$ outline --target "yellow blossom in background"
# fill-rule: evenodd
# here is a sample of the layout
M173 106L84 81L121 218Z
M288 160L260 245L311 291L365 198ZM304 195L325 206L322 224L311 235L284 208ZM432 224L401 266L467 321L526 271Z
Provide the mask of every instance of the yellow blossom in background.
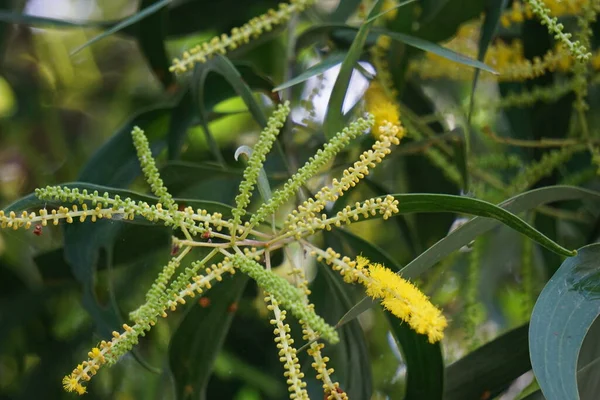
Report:
M400 126L400 114L397 106L389 98L382 87L377 81L372 81L365 94L365 99L367 111L373 115L375 121L371 131L375 138L379 138L383 133L381 129L385 127L389 123L395 126ZM404 130L400 128L398 137L400 138L404 135Z
M397 6L398 4L397 0L384 0L384 2L382 6L382 12L388 11L389 10ZM394 20L398 13L398 9L397 8L387 12L383 17L387 20Z
M426 334L430 343L438 342L444 337L443 332L447 325L447 321L439 309L430 302L427 296L411 283L381 264L371 263L365 257L356 257L356 268L363 271L368 264L368 275L370 279L363 281L368 295L375 299L380 299L383 306L393 314L407 323L419 334Z

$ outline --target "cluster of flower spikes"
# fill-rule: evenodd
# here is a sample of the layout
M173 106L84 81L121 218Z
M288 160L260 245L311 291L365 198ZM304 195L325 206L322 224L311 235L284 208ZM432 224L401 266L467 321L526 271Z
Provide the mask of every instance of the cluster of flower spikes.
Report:
M526 20L533 19L535 16L531 5L526 1L515 0L512 3L511 7L503 13L500 20L502 25L505 27L509 27L513 24L520 24ZM551 15L558 17L569 15L575 15L580 13L583 9L589 5L590 0L545 0L544 3L546 7L550 10Z
M586 40L572 41L570 33L563 32L564 26L557 21L557 17L574 14L580 17L587 14L595 15L600 9L600 3L596 0L584 1L542 2L535 0L527 0L527 6L517 1L513 3L512 9L503 15L503 20L507 21L507 15L515 15L513 22L521 22L528 17L537 16L556 40L555 46L544 55L530 60L525 58L521 41L515 39L509 43L497 39L489 48L484 61L500 74L494 75L483 72L481 79L492 79L502 81L522 81L538 77L549 71L569 72L578 65L589 65L596 71L600 70L600 52L588 52L589 44ZM432 53L428 53L423 59L413 61L409 69L410 73L427 79L436 78L448 78L458 80L472 80L473 74L470 69L442 58ZM477 20L466 23L458 30L457 35L445 45L456 51L473 57L477 55L478 32L481 21Z
M270 9L267 13L252 19L242 26L238 28L233 28L230 35L224 34L215 37L184 52L181 59L174 59L170 71L178 73L183 73L191 69L196 63L204 63L216 54L225 54L229 51L234 50L241 45L245 44L267 32L271 31L275 27L283 24L291 19L293 15L299 13L314 4L315 0L291 0L290 3L280 3L277 10Z
M88 353L88 358L63 379L64 390L85 394L87 384L101 367L113 365L137 343L156 323L190 298L206 291L229 275L238 271L252 277L267 295L265 299L274 317L272 321L278 352L284 367L291 398L308 398L289 327L284 321L287 311L300 321L304 340L310 342L308 354L313 358L317 379L321 379L326 399L347 400L347 395L332 378L333 369L327 367L328 358L322 354L323 340L333 343L340 341L337 331L318 315L309 300L310 291L302 270L295 271L296 285L270 270L270 252L295 241L336 266L342 262L358 271L364 271L364 262L349 263L331 250L325 253L307 240L315 231L342 225L379 214L385 219L398 212L398 201L391 196L371 199L347 207L336 215L325 219L317 215L325 201L336 199L361 179L390 152L390 146L399 143L403 128L388 121L379 126L379 138L370 150L364 152L354 166L344 171L341 178L328 187L321 189L307 208L306 204L299 207L293 215L305 214L315 221L309 229L299 223L286 221L280 230L269 234L253 228L294 196L297 189L327 164L354 138L373 127L375 119L373 115L359 118L332 138L281 188L259 208L263 213L253 213L251 220L237 227L246 212L236 211L229 220L219 214L189 207L181 209L169 193L160 177L143 131L137 127L131 132L143 173L157 200L155 205L106 193L90 192L73 187L48 187L36 190L36 196L49 204L62 204L50 212L45 208L38 212L0 212L0 227L12 229L29 229L33 226L91 220L114 218L125 220L140 218L164 225L182 233L184 238L173 237L174 256L165 266L148 291L144 303L130 314L131 324L123 324L123 332L113 332L111 340L103 340ZM414 286L389 286L390 276L401 279L384 267L378 265L355 281L365 284L368 294L382 299L382 304L396 315L408 321L419 333L427 335L431 341L441 340L444 318L430 310L436 309ZM263 168L263 161L291 109L287 103L280 105L270 118L250 158L236 202L238 210L245 210L257 179L257 171ZM203 259L193 261L184 268L184 260L194 247L210 247L210 251ZM335 267L350 282L347 269ZM204 240L211 237L222 239L216 242Z

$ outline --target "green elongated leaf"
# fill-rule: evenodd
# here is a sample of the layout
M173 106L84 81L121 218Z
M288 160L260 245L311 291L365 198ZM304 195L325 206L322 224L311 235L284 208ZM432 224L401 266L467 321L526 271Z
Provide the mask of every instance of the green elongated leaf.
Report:
M600 244L593 244L580 249L577 256L566 260L545 286L536 303L531 318L529 333L529 344L532 367L544 396L549 400L580 399L577 384L577 359L586 334L594 321L600 314Z
M386 10L369 17L368 18L365 22L371 22L392 11L405 6L409 4L413 3L417 0L406 0L389 8Z
M243 100L252 116L262 129L267 125L267 118L264 112L256 100L249 85L244 81L241 74L232 62L226 57L218 53L212 60L212 71L219 73L224 77L231 86L237 95Z
M243 169L223 168L218 165L209 163L204 163L200 164L180 161L171 161L160 170L160 174L165 184L173 194L177 194L190 187L208 179L234 180L238 182L243 178Z
M479 236L490 230L500 223L496 220L485 218L475 217L440 240L407 265L401 271L402 277L414 278L433 266L444 257L466 245ZM553 186L532 190L511 198L498 205L509 212L518 213L530 210L542 205L559 201L574 200L600 200L600 193L576 187L566 186ZM337 324L340 325L355 318L371 307L373 302L366 296L350 310ZM404 209L401 203L400 212Z
M323 126L326 138L330 139L344 127L343 111L343 107L353 70L356 63L357 63L362 52L370 29L374 22L374 19L369 22L363 23L355 37L353 42L343 61L337 78L334 84L327 109ZM378 0L373 6L367 18L369 18L377 14L383 5L383 0Z
M150 143L154 155L158 154L165 147L166 143L163 136L168 126L168 120L172 107L168 106L140 112L118 129L108 141L94 153L83 168L77 180L114 187L127 187L141 172L138 160L131 136L131 132L134 126L138 126L143 129Z
M392 39L399 41L408 45L437 55L458 63L468 66L486 71L497 75L498 73L492 68L480 61L469 58L437 44L421 38L397 32L395 32L379 28L375 28L372 32L388 36Z
M243 100L256 121L262 127L266 126L267 118L252 94L251 88L263 90L270 93L273 87L272 82L267 78L257 73L250 67L246 65L234 66L226 57L218 55L207 63L196 67L192 81L192 93L194 101L198 108L198 117L203 128L210 148L217 161L224 165L225 164L217 144L208 127L208 114L216 104L237 94ZM211 72L218 74L218 79L207 79ZM176 143L182 139L177 137L170 140Z
M168 157L169 160L173 160L179 158L185 137L188 130L192 125L196 117L196 104L195 104L191 88L186 87L177 104L173 110L169 125L169 130L167 139Z
M339 2L337 7L332 13L327 16L329 21L334 22L338 22L343 23L356 11L357 7L361 4L361 0L347 0Z
M552 251L565 256L574 256L576 252L564 248L547 237L517 216L503 208L482 200L462 196L439 194L397 194L393 195L400 203L399 205L400 213L423 212L444 212L461 213L488 218L498 221L518 231ZM411 272L409 265L402 270L402 274L409 274L410 277L414 276Z
M444 379L444 366L440 344L430 344L425 335L420 335L396 317L386 311L385 313L395 338L401 349L407 369L406 388L405 400L431 400L442 399ZM400 269L399 265L386 253L381 249L358 236L342 229L335 229L330 232L344 242L355 256L360 254L374 262L383 264L395 271Z
M273 92L281 91L282 90L298 84L304 82L313 77L322 74L333 67L341 63L345 59L346 55L345 53L336 52L329 55L323 60L319 63L310 67L300 74L286 82L274 88L273 87Z
M235 305L239 300L248 281L248 277L242 274L236 274L231 277L227 277L203 296L209 300L206 307L196 303L189 310L172 337L169 346L169 354L170 368L175 381L175 387L177 399L206 399L206 389L213 367L215 360L223 345L235 313Z
M455 400L472 399L493 398L508 387L519 376L531 369L531 363L529 358L528 335L529 325L524 325L500 336L447 367L444 394L444 400Z
M150 13L141 19L138 27L137 40L140 46L142 52L149 64L152 71L162 84L165 89L169 88L175 81L174 76L169 70L171 62L167 55L165 44L168 32L168 10L166 6L170 1L162 1L162 5L158 5L159 9L155 12ZM140 9L145 10L152 10L152 7L156 7L160 0L143 0L140 4Z
M600 391L600 318L596 318L590 327L580 349L577 364L577 378L579 394L582 399L590 399L595 397Z
M98 41L134 24L151 15L161 10L162 8L167 6L172 0L160 0L156 2L140 11L116 24L107 30L91 39L71 52L71 56L77 53L81 50Z
M485 1L481 0L426 0L423 5L424 11L420 21L419 28L415 34L424 39L434 42L440 42L449 38L455 34L459 26L464 22L471 20L480 16L485 9Z
M392 329L392 331L402 350L403 357L407 368L405 400L442 400L444 391L444 365L441 346L439 342L434 344L429 343L426 336L416 333L408 324L404 323L387 311L384 312Z

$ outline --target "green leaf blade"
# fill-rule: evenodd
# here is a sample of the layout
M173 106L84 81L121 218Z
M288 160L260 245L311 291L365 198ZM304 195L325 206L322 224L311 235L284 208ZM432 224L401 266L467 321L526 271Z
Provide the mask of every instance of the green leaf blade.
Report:
M532 314L529 332L530 353L533 370L544 395L548 400L579 399L577 383L577 359L586 334L594 321L600 314L600 244L592 244L581 249L576 257L566 260L546 285L537 301Z

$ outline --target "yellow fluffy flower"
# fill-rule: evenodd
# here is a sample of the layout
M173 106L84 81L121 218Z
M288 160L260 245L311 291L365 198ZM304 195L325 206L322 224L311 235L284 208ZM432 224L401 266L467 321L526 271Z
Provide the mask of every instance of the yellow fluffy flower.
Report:
M388 123L390 123L395 126L400 126L400 114L396 105L389 98L379 83L373 80L370 85L365 94L366 107L367 111L374 116L375 121L371 131L375 138L379 138L383 134L382 127L384 130ZM398 134L403 135L404 130L400 129Z
M80 395L82 395L86 393L86 389L80 384L78 379L74 377L70 376L65 376L63 379L62 383L65 390L65 391L70 392L75 392L79 394Z
M369 279L363 282L367 288L366 293L373 298L380 299L383 306L393 314L407 323L419 334L426 334L430 343L435 343L443 338L443 331L448 322L439 309L430 302L427 296L411 283L380 264L372 263L362 257L357 257L357 266L369 265L368 272Z

